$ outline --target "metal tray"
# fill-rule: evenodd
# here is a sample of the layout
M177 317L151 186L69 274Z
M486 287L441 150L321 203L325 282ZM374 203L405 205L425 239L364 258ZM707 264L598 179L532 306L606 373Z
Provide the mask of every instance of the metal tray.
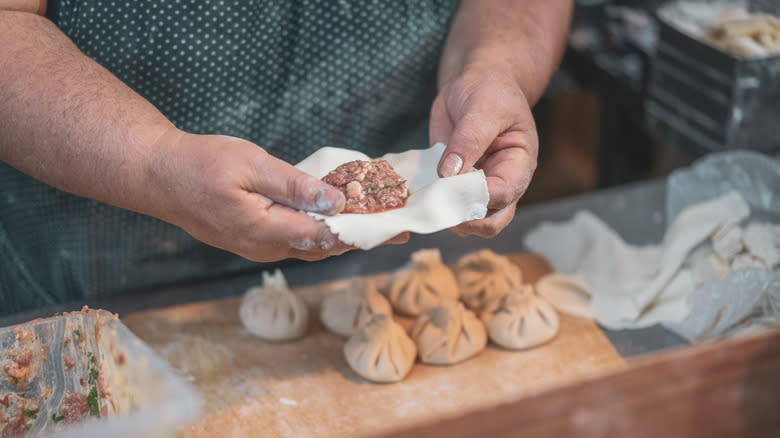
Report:
M777 121L780 116L780 56L757 58L738 58L679 30L666 19L661 10L658 15L660 28L659 41L655 55L652 61L645 105L647 127L663 141L690 156L696 157L711 152L734 149L749 149L767 152L780 150L780 132L777 128Z

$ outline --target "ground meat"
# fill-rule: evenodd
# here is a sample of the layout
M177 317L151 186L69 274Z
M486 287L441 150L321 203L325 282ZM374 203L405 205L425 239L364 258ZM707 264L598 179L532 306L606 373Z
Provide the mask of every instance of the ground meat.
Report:
M29 368L31 355L31 350L27 349L26 349L17 355L17 356L14 360L18 365L19 367L24 368Z
M13 330L15 337L16 340L21 343L25 343L29 342L31 337L31 333L20 326L16 326Z
M385 160L367 161L356 160L341 165L326 175L322 180L326 183L339 188L344 194L346 198L344 213L375 213L397 208L403 207L409 194L406 182L401 176L397 174L390 164Z
M2 438L11 437L21 437L26 433L27 429L26 425L26 421L23 409L18 409L16 415L9 416L4 419L4 427L2 430Z
M62 357L65 370L69 370L75 365L74 361L71 357L71 356L67 354L63 354Z
M97 382L99 396L101 399L106 398L111 396L111 388L107 383L104 377L104 373L100 372L98 375Z
M89 411L88 396L84 394L69 392L64 395L63 401L60 407L60 413L64 418L66 423L71 424L80 422Z
M30 372L30 366L31 350L26 349L17 355L15 359L6 362L3 369L8 376L16 383L19 388L25 388Z

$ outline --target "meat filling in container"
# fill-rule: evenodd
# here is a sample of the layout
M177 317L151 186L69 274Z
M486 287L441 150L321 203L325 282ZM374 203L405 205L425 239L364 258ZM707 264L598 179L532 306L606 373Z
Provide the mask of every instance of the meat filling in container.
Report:
M189 383L179 376L112 313L85 308L79 312L71 312L0 329L0 425L0 437L29 436L81 437L86 436L116 437L145 436L149 437L170 436L182 425L197 417L200 411L201 401Z

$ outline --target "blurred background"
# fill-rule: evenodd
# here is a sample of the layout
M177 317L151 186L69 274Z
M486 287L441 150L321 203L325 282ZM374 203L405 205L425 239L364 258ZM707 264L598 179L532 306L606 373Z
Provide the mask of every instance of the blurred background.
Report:
M522 205L661 176L710 152L739 148L757 150L776 155L780 150L777 122L780 118L780 25L772 18L780 13L780 0L727 1L690 0L667 2L655 0L577 0L567 49L560 71L555 75L545 96L534 109L540 137L539 167Z

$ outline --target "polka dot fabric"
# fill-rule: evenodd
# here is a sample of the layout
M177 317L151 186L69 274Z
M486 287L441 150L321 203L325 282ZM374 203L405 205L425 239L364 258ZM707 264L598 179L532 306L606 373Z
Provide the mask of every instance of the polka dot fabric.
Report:
M454 7L454 1L203 1L88 1L62 0L58 25L88 56L93 57L155 105L181 129L195 133L226 134L248 139L287 161L296 163L324 144L359 149L371 154L408 148L404 134L416 130L425 119L435 92L434 81L437 63Z
M324 145L359 149L372 156L427 145L427 115L435 93L435 79L438 60L457 0L424 1L208 0L131 1L107 0L62 0L49 7L58 11L53 21L82 50L155 105L180 129L195 133L224 134L249 139L279 158L295 163ZM34 180L0 162L0 315L39 306L224 274L251 266L250 262L199 243L177 228L154 219L61 192Z

